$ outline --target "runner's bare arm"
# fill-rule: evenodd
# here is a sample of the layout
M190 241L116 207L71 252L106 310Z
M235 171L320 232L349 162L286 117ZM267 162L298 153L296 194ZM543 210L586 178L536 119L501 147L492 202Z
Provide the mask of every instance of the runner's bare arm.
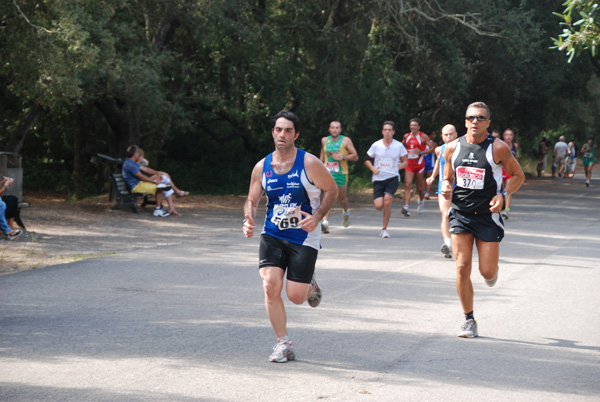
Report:
M305 153L305 166L308 179L318 187L323 193L320 205L312 215L302 212L302 216L306 216L299 224L306 232L312 232L329 210L335 201L338 195L338 187L330 172L325 167L313 154Z
M458 140L454 140L446 145L444 156L445 164L444 172L442 172L443 177L442 182L441 192L445 199L450 200L452 197L454 178L454 170L452 167L452 157Z
M424 151L422 151L422 154L426 154L433 153L436 147L432 141L430 140L428 135L424 134L422 134L421 138L429 148Z
M401 170L405 168L408 164L407 156L405 155L404 155L400 157L398 165L398 169Z
M248 197L244 205L244 216L245 220L243 224L243 232L246 237L249 238L253 237L255 226L255 219L259 202L263 195L264 191L261 184L264 159L256 164L252 172L249 190Z
M327 137L323 137L321 140L322 145L320 153L320 159L324 165L327 160L327 156L325 152L326 143Z
M432 184L434 179L436 178L439 173L440 168L440 164L439 159L441 151L441 146L439 146L435 148L435 150L436 160L434 166L431 176L426 179L427 184L430 185ZM441 178L443 175L443 171L442 173Z
M521 186L525 180L525 176L520 165L513 155L508 146L502 141L496 140L493 144L493 152L494 160L501 164L505 170L513 178L508 183L505 190L509 195L517 191ZM498 193L490 202L490 212L500 212L503 206L504 200L502 193Z
M350 154L346 155L346 160L351 161L357 161L359 158L357 151L351 139L347 137L344 137L343 141L343 145L348 151L349 153Z

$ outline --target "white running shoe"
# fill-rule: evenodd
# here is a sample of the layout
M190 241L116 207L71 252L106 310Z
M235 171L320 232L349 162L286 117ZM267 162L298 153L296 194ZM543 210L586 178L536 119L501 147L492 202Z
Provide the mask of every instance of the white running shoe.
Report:
M307 301L310 306L311 307L315 308L320 304L322 297L322 292L316 281L314 274L313 275L311 282L311 286L313 287L313 291L311 295L307 300Z
M347 228L350 224L350 211L347 211L343 213L343 226Z
M468 319L461 327L461 331L459 332L458 337L469 338L473 338L478 336L477 322L473 319Z
M292 341L285 341L281 339L277 343L273 348L274 352L268 357L271 362L284 363L290 360L295 360L295 354L292 345Z
M322 233L326 234L329 233L329 222L327 221L322 221L321 226L322 229Z
M451 251L450 247L446 244L444 243L441 247L441 251L444 255L445 258L452 258Z
M408 206L405 205L402 209L401 211L402 213L405 217L409 217L411 216Z
M418 206L418 212L419 214L423 214L424 212L424 200L420 200Z
M390 234L389 233L386 229L382 229L380 233L380 237L383 238L390 238Z
M170 215L170 213L169 213L162 208L158 208L154 210L153 215L157 217L166 217Z
M488 287L494 287L498 279L498 271L497 274L494 279L490 280L484 279L485 282Z

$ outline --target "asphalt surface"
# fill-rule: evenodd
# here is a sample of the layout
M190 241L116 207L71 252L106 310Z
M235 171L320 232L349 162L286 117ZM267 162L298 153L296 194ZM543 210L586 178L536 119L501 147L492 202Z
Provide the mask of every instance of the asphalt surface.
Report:
M441 256L440 217L435 199L427 202L424 215L400 216L401 201L394 203L389 239L378 238L382 214L367 206L352 209L351 226L344 230L338 205L331 217L331 234L325 235L317 266L317 277L325 295L318 309L287 303L289 333L294 343L297 360L282 365L266 361L276 340L264 311L262 285L257 271L258 237L246 240L241 233L241 211L210 214L202 222L206 233L182 244L139 250L0 277L0 401L8 401L452 401L600 401L600 179L587 189L581 180L530 180L514 197L512 212L501 248L499 281L495 288L487 288L476 268L472 275L475 291L475 314L479 324L479 339L466 339L455 337L464 319L456 292L454 262Z

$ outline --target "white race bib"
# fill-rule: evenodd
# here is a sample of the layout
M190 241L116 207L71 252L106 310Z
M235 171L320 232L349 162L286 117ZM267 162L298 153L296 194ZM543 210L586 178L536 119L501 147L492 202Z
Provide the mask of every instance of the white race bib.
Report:
M383 170L390 171L394 170L392 169L393 159L391 158L381 158L378 162L378 169Z
M485 169L481 168L461 166L456 169L457 185L458 187L475 190L479 190L483 189L484 185L485 173Z
M415 149L410 149L408 152L408 159L417 159L421 156L419 155L420 151L418 148L417 148L413 148Z
M298 228L298 224L302 219L302 217L299 206L291 208L289 207L279 205L275 205L273 211L273 215L270 221L275 224L280 230L293 229Z
M340 167L338 162L336 161L334 162L326 162L326 167L328 171L337 173L340 171Z

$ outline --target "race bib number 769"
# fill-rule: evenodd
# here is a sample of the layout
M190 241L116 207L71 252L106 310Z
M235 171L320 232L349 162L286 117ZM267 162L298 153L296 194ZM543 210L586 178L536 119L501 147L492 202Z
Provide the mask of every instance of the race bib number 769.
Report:
M483 189L484 185L485 173L485 169L481 168L471 167L465 166L461 166L456 168L457 186L459 187L474 190L479 190Z

